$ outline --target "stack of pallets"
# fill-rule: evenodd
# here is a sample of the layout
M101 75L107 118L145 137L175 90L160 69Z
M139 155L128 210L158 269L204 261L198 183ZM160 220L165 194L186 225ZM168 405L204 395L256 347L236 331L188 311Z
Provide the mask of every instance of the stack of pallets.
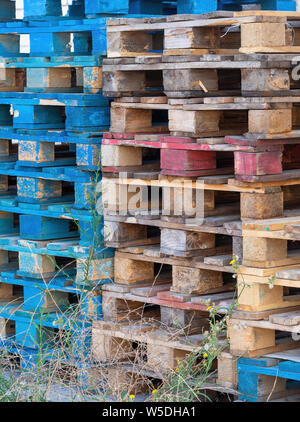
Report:
M54 350L62 354L65 361L80 366L83 361L89 361L91 337L91 320L101 318L101 285L113 279L113 249L104 247L103 238L103 217L96 212L100 194L97 187L101 177L100 150L103 134L109 127L109 100L102 96L102 59L106 54L106 16L140 15L145 9L144 1L124 2L124 8L117 1L109 6L100 2L75 0L69 8L67 15L62 16L61 2L54 0L24 0L24 19L15 19L15 1L0 1L0 49L1 61L0 84L0 250L1 261L0 278L0 329L1 349L20 356L22 367L31 367L42 356L53 360ZM28 54L21 51L21 41L24 34L29 37L30 48ZM162 13L162 2L156 1L149 13Z
M232 255L236 256L241 266L238 270L238 297L239 307L230 323L229 333L231 352L219 359L221 381L225 369L236 367L235 358L250 348L249 356L256 356L296 346L287 337L281 338L279 349L275 344L275 326L264 320L284 311L293 312L299 309L299 298L291 288L297 287L297 273L300 264L297 243L299 215L300 156L299 109L300 95L295 55L300 53L298 38L299 14L292 12L220 12L198 16L179 16L111 21L107 27L108 56L103 65L103 92L106 97L112 97L110 131L104 135L101 151L103 178L103 199L106 247L115 247L115 283L105 286L103 294L103 320L93 324L93 356L102 363L117 358L124 361L124 345L133 352L137 344L146 344L146 352L141 360L147 369L159 368L160 374L176 368L179 360L201 345L207 328L208 304L217 304L225 314L234 301L235 282L233 278ZM158 321L132 327L131 316L139 322L148 308L152 319ZM227 384L234 387L237 377L232 370ZM284 327L283 321L280 330L296 333L298 328ZM158 313L153 317L153 304ZM238 323L243 331L235 328Z

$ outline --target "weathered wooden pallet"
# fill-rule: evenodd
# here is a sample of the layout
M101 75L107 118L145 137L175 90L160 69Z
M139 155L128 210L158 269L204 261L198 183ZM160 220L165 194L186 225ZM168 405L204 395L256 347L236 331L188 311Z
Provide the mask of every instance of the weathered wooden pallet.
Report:
M220 315L225 314L229 308L233 305L234 292L229 290L222 293L211 293L213 294L194 296L190 299L175 294L170 291L171 286L170 282L164 281L164 277L159 277L153 285L145 283L144 287L134 286L126 286L114 283L102 287L102 306L103 318L105 321L126 322L144 320L160 322L163 327L167 327L171 329L183 330L187 333L192 334L201 333L204 329L208 329L209 306L216 306ZM235 288L232 284L231 289Z
M189 354L198 350L204 339L204 334L198 334L186 336L181 336L174 332L159 328L154 324L120 324L112 322L99 321L95 321L92 330L92 351L94 360L100 362L109 363L121 361L128 363L136 362L137 363L144 361L144 368L150 369L156 373L166 373L176 369L178 360L182 360ZM199 353L199 358L201 361L201 353Z
M113 363L99 364L94 366L92 370L99 368L99 372L98 376L92 375L95 385L103 385L104 378L105 386L113 397L119 397L124 393L137 395L143 393L152 394L153 391L158 389L166 383L168 387L168 379L169 371L159 371L149 368L146 363L139 361L132 363L128 363L119 361L117 365ZM199 401L204 402L218 401L225 397L225 401L233 401L237 396L237 390L232 388L217 384L216 369L208 375L206 382L201 385L204 397ZM196 379L185 380L187 385L193 385Z
M262 98L228 97L214 97L198 99L171 100L167 103L166 97L134 97L132 102L126 98L113 101L111 105L111 121L110 132L115 133L154 133L169 132L173 136L178 136L198 138L206 138L248 134L248 136L259 136L265 139L271 138L294 137L298 132L297 114L298 110L297 105L298 97L266 97Z
M104 233L105 243L106 247L123 248L131 247L142 250L148 246L152 246L153 252L158 256L169 255L181 257L189 257L198 256L203 258L205 263L217 266L228 265L232 259L232 254L238 256L241 260L243 255L241 231L241 221L234 221L234 216L227 215L227 221L223 216L223 222L221 217L208 217L203 225L199 225L168 221L161 218L153 219L149 219L141 217L127 217L121 216L105 215L104 226Z
M114 269L114 279L115 283L125 285L126 287L134 285L138 287L142 284L147 283L155 284L156 278L162 275L172 284L170 291L176 294L182 295L186 298L200 294L221 293L232 290L233 276L232 278L233 268L229 265L216 265L204 262L203 257L187 258L183 258L171 256L158 256L160 252L159 248L148 247L138 248L133 248L119 249L115 254Z
M133 58L103 59L103 92L106 97L146 96L161 95L165 94L168 98L190 98L235 96L239 95L248 96L299 96L299 84L296 80L297 71L295 55L279 54L225 55L225 56L209 54L201 56L172 56L144 58L139 57Z
M218 385L232 389L237 391L238 383L237 362L237 358L230 353L229 349L226 349L219 354L218 359L218 368L217 381Z
M275 53L279 52L296 53L300 51L296 35L292 37L293 29L297 35L299 14L295 12L251 11L233 12L225 17L216 17L215 14L170 16L165 18L121 19L108 22L107 29L108 57L131 57L160 54L169 55L198 55L212 53L216 54L249 53ZM287 22L291 25L290 29L286 29Z
M299 282L297 279L299 272L299 250L293 253L289 253L285 259L274 261L273 267L267 268L257 268L262 265L258 262L255 267L251 267L241 266L238 276L239 310L245 312L249 312L249 318L259 318L264 311L268 312L272 310L287 308L294 306L299 305ZM247 251L244 247L244 258ZM259 242L256 246L259 247Z
M293 310L275 309L269 312L261 312L261 316L259 320L251 319L251 313L241 312L237 311L229 322L228 334L230 339L230 350L233 355L238 356L242 356L252 357L275 353L287 350L299 348L299 306Z
M264 222L271 227L273 218L275 223L284 223L285 218L291 218L291 222L297 223L297 219L292 219L299 214L299 179L294 179L260 183L244 183L223 176L205 177L194 179L179 177L160 176L158 180L143 177L136 173L137 178L128 178L121 174L119 179L106 177L102 179L102 184L104 216L106 220L118 223L135 224L190 231L201 231L203 226L203 232L216 233L228 235L230 231L208 230L204 227L221 227L231 230L240 230L239 221L247 219L244 229L251 230L251 222L264 228ZM126 239L126 226L121 224L115 227L117 237L111 236L107 240L119 242ZM126 240L136 240L145 236L145 230L141 236L132 228L132 238ZM182 226L164 226L161 222L182 224ZM223 225L228 222L227 228ZM131 230L128 226L128 235ZM271 232L276 229L276 224ZM115 229L112 227L112 235ZM258 230L270 230L267 228ZM264 237L263 234L256 237ZM286 220L287 225L290 220Z
M196 226L196 224L182 222L179 217L159 216L147 219L147 216L138 215L135 217L125 217L121 215L105 215L104 226L104 233L105 245L109 247L121 248L128 247L140 247L152 245L154 247L157 254L161 254L172 255L180 257L190 257L197 256L205 258L209 256L216 256L215 265L224 265L231 261L231 251L237 256L242 257L241 223L236 215L228 214L224 216L206 217L202 225ZM213 258L209 259L212 263Z

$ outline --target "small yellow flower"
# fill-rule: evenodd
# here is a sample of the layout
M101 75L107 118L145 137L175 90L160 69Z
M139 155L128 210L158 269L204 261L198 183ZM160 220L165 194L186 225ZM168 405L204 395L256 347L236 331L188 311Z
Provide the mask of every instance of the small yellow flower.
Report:
M177 372L180 370L177 368L174 370Z
M156 389L155 388L152 392L152 394L154 394L159 390Z
M130 395L130 399L132 399L132 401L135 397L135 395Z
M208 356L207 352L206 354L205 352L203 355L203 358L207 358Z
M233 259L230 261L230 265L233 265L236 261L236 259Z
M210 311L208 310L212 309L212 306L210 306L205 310Z

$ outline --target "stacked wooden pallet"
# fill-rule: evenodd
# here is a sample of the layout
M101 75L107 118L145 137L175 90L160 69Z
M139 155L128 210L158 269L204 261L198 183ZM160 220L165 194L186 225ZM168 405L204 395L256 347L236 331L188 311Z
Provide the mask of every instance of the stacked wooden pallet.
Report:
M299 90L293 53L300 52L297 39L299 13L277 12L220 12L201 16L175 16L137 20L123 19L109 22L107 29L108 57L103 64L103 90L105 96L113 96L110 132L104 135L101 149L103 178L102 190L106 246L118 248L115 255L115 283L106 286L103 295L104 321L93 325L94 358L105 363L113 357L124 361L120 338L132 351L135 344L147 344L146 367L174 368L190 349L178 345L183 341L178 333L176 347L168 338L170 331L174 336L175 321L192 328L198 337L204 334L206 327L202 321L208 317L207 303L217 304L225 312L233 304L235 283L231 264L233 254L242 265L238 272L238 296L239 308L230 324L231 355L219 365L234 367L234 355L239 355L249 348L249 357L294 347L296 343L281 337L278 347L275 341L276 322L264 320L279 313L297 311L300 303L292 288L296 287L300 261L297 239L300 185L298 112ZM159 305L158 324L143 325L134 330L128 328L128 312L139 322L146 307L142 303ZM290 332L291 328L281 322L281 331ZM231 387L237 378L233 373Z
M22 368L32 369L40 358L51 360L56 352L61 360L79 366L84 362L88 363L92 317L101 317L101 298L100 283L111 280L113 250L103 250L102 222L95 219L91 200L98 176L100 148L103 130L109 123L109 103L101 96L101 54L105 54L105 46L91 49L91 39L102 32L94 20L84 23L84 13L75 1L70 7L67 16L63 18L60 2L54 1L24 1L24 20L16 20L13 9L10 19L3 19L0 25L1 40L1 153L1 260L0 289L1 350L17 355L20 359ZM30 52L24 54L21 49L21 36L28 33L30 44ZM65 341L70 337L72 346L63 348ZM90 254L90 265L87 273L85 262ZM74 34L73 45L68 44ZM97 26L100 32L93 32Z
M15 2L2 0L0 4L0 52L1 56L0 89L0 253L0 338L1 350L19 355L22 367L31 368L44 353L43 359L51 360L57 352L61 360L81 367L90 364L91 322L93 318L102 318L101 285L113 280L113 248L104 248L103 218L96 213L96 206L100 196L96 186L101 179L100 149L104 130L109 129L109 102L102 94L102 59L106 54L106 39L105 35L106 15L124 16L129 13L140 16L140 12L130 12L129 3L120 9L117 3L107 10L101 1L93 7L93 16L89 16L92 2L77 0L69 7L67 15L63 16L60 0L24 0L24 20L15 19ZM28 54L22 52L21 37L28 34L30 47ZM142 1L136 3L136 7L145 7ZM162 3L157 2L157 14Z

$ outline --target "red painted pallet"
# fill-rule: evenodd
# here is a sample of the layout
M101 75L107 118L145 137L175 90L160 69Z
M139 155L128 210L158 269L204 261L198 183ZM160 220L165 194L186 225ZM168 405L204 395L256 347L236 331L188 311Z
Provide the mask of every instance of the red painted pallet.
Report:
M235 177L240 180L251 182L269 181L285 178L290 178L289 174L283 174L285 170L300 169L300 138L264 139L253 138L249 140L244 137L230 137L215 139L215 142L208 139L206 144L204 140L197 140L196 138L153 134L135 134L105 133L102 145L103 173L133 172L158 171L164 175L194 177L225 174L232 174L234 169ZM142 149L160 150L160 152L152 153L150 165L146 163L143 159ZM128 147L132 147L135 155L131 154L130 160L125 159L128 152ZM107 145L114 146L107 149ZM106 159L107 154L110 158Z
M104 320L109 320L113 317L117 319L123 316L127 319L131 319L135 315L134 308L141 314L145 308L145 304L149 304L162 306L179 310L208 312L208 306L220 306L220 314L225 314L227 309L232 306L234 294L232 285L227 291L207 294L195 296L189 298L175 294L170 291L171 285L170 283L154 285L149 284L146 286L126 286L113 283L109 286L104 286L103 291L103 306ZM112 302L123 302L116 306L112 306ZM127 304L125 307L125 301Z

